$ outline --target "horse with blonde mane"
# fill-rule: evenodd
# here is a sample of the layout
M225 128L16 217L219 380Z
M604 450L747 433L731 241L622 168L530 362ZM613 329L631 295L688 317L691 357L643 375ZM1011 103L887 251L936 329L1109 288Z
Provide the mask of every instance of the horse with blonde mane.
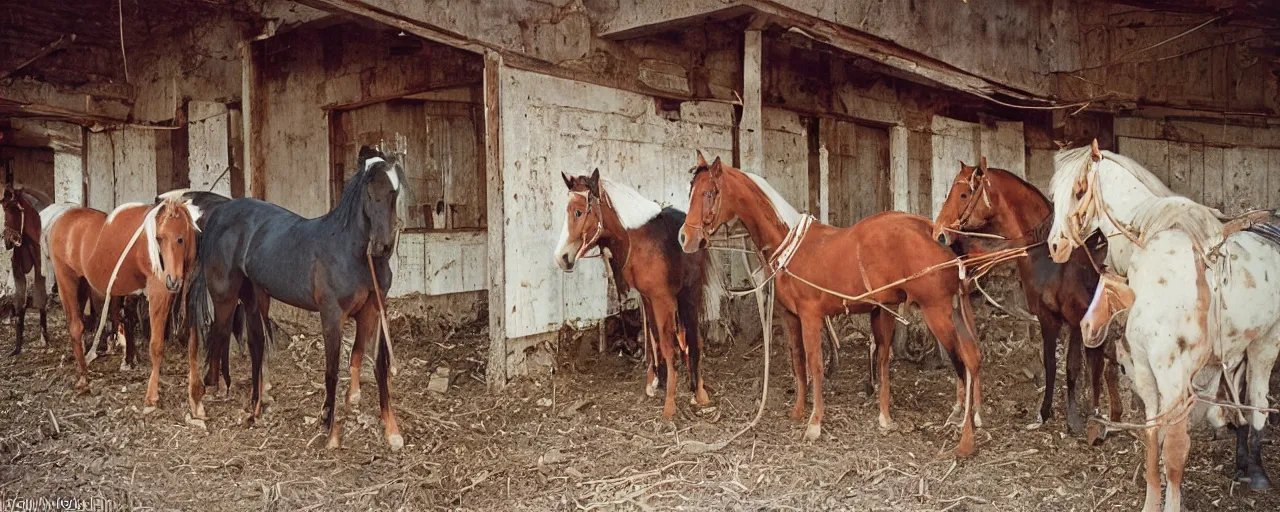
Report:
M1098 148L1096 139L1092 146L1058 152L1051 187L1056 212L1047 244L1055 261L1063 262L1096 229L1109 238L1108 268L1127 279L1132 294L1125 339L1116 350L1145 406L1146 484L1145 512L1161 508L1160 459L1167 482L1163 510L1180 510L1182 477L1189 449L1188 420L1197 401L1213 399L1225 383L1228 400L1247 403L1249 408L1210 406L1206 414L1214 427L1232 423L1238 436L1236 478L1259 490L1271 486L1261 460L1261 442L1266 424L1268 381L1280 347L1280 279L1270 280L1272 274L1280 275L1280 241L1261 230L1247 228L1225 236L1220 212L1173 193L1151 173L1131 159Z

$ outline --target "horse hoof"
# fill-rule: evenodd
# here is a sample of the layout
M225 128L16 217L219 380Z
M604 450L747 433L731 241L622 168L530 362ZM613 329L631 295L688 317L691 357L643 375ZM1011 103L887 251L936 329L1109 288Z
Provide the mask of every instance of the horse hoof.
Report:
M335 450L341 448L341 441L338 437L330 436L326 444L326 448L330 450Z
M894 431L896 428L896 426L890 418L881 414L878 418L879 427L881 431L886 432Z
M403 448L404 444L404 438L399 434L393 434L388 436L387 440L391 451L396 452Z
M1257 491L1269 490L1271 486L1268 475L1261 470L1259 470L1248 478L1251 489Z
M11 351L9 355L12 356L16 356L20 355L21 351L21 347L17 347Z
M653 381L646 383L644 392L648 397L652 398L656 397L656 383Z
M1077 415L1068 415L1067 423L1069 432L1073 435L1080 435L1086 431L1085 421Z
M75 383L74 388L77 392L81 394L85 394L89 392L89 385L87 379L82 377Z
M982 428L983 424L979 410L975 410L973 415L974 427L977 428Z
M133 365L125 362L120 363L119 371L123 373L132 371L134 367Z
M809 424L805 431L804 436L804 440L809 441L815 441L820 438L821 434L821 424Z
M91 363L99 357L96 351L88 350L84 356L86 365Z
M357 391L348 394L347 405L349 407L353 407L359 404L361 397L361 392L357 390Z
M953 406L952 411L945 422L943 426L953 426L962 427L964 423L964 413L962 408L959 405Z

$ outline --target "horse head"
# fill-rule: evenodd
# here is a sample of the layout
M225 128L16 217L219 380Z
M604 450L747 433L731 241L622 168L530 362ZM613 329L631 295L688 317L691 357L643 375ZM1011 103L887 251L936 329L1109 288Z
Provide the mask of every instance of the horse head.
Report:
M1110 272L1105 272L1101 274L1093 297L1080 325L1085 345L1091 348L1101 345L1105 339L1108 327L1115 316L1119 313L1130 308L1133 304L1136 298L1134 291L1127 284L1125 278Z
M144 228L148 237L148 251L152 266L152 274L158 278L162 276L167 290L171 292L179 292L184 282L186 269L190 267L196 256L197 239L199 231L190 209L190 202L179 197L174 197L163 201L149 211L144 221Z
M970 231L978 231L987 226L998 213L992 205L989 175L986 158L981 156L978 166L969 166L960 161L961 169L954 179L953 184L935 220L934 237L941 245L950 246L955 241L952 235Z
M26 215L31 208L24 206L25 201L21 198L21 192L11 181L4 185L3 191L0 195L0 204L4 211L4 221L3 236L6 249L11 250L22 245L23 235L26 223Z
M369 243L368 248L369 254L374 257L388 257L395 248L398 230L397 204L401 193L403 169L398 158L364 146L360 153L360 162L363 167L364 195L362 212L368 226Z
M718 157L709 165L699 150L697 156L697 165L692 169L693 177L691 183L689 208L684 225L680 229L678 239L684 252L691 253L708 246L708 236L715 232L725 223L735 218L736 214L722 202L721 185L725 169L729 167Z
M569 201L566 210L566 219L561 234L555 257L557 265L564 271L573 271L576 261L597 244L604 231L604 223L601 208L600 181L599 170L595 169L591 175L570 176L562 172L562 178L568 189Z
M1096 138L1092 143L1087 160L1080 162L1067 162L1065 166L1059 165L1055 172L1051 187L1054 210L1054 221L1046 242L1050 255L1055 262L1064 263L1069 260L1071 252L1076 248L1084 246L1084 239L1100 227L1098 215L1100 198L1097 188L1098 173L1097 168L1103 158Z

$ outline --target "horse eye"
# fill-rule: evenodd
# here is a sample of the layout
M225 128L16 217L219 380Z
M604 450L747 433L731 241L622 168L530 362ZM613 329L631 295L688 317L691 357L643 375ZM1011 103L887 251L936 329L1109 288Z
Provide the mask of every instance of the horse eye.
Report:
M575 218L581 217L583 213L581 210L577 210L577 208L574 212Z
M1082 199L1085 193L1086 192L1082 189L1083 190L1078 190L1075 195L1075 199L1078 200Z
M713 197L713 192L709 190L705 192L704 193L704 197L709 199Z
M967 193L961 193L959 197L961 198L959 199L967 199L968 195Z
M182 238L184 237L178 237L176 241L179 244L183 244L184 239Z

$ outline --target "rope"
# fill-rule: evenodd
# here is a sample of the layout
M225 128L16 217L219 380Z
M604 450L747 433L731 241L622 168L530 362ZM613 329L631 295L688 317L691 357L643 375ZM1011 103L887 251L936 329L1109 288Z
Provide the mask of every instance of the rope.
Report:
M385 338L389 361L390 371L393 376L398 374L398 367L395 362L391 336L385 310L385 306L382 301L382 294L373 265L371 253L366 250L366 257L375 293L376 303L378 310L381 330Z
M97 350L102 332L105 327L107 317L110 315L111 308L110 308L112 296L111 292L118 274L123 262L132 249L138 238L145 228L146 221L144 216L144 221L140 224L122 252L115 265L110 276L107 287L104 291L105 299L98 327L93 338L93 341L89 351L86 355L86 363L92 362L97 356ZM127 354L122 354L123 359Z

